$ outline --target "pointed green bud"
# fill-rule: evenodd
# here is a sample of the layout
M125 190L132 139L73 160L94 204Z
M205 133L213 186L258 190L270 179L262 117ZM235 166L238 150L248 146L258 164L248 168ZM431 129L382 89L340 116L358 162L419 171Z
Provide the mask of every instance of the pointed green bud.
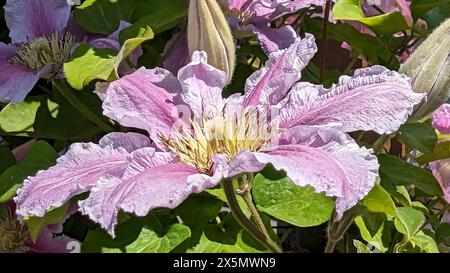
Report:
M189 54L192 56L193 51L205 51L208 55L208 63L213 66L227 73L229 83L232 78L236 60L235 51L236 51L234 42L230 27L219 5L216 0L191 0L189 8L188 25L188 40Z
M407 75L412 78L413 88L414 92L428 92L427 100L418 106L415 110L412 119L420 119L431 113L450 98L450 19L448 19L438 27L419 47L415 52L401 67L400 72Z

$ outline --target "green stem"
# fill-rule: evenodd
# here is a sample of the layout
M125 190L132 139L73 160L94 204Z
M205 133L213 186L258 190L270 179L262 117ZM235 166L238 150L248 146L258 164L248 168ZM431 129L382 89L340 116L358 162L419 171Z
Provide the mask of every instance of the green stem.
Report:
M88 120L95 124L105 132L114 132L113 128L107 124L87 107L74 95L72 90L67 86L64 80L54 79L52 82L53 84L63 97Z
M321 48L322 52L320 62L320 81L322 84L325 78L325 65L328 48L327 35L328 37L328 27L329 19L331 8L331 0L327 0L326 3L324 15L323 25L322 32L322 46Z
M330 239L328 239L324 252L325 253L333 253L335 248L338 241Z
M376 141L373 146L373 150L375 151L375 154L378 154L384 146L386 142L390 137L390 135L381 135Z
M249 207L250 212L255 220L255 221L261 232L265 235L266 239L269 239L270 241L270 237L262 219L253 202L252 197L250 190L247 190L242 196L247 205L248 209Z
M355 215L352 214L347 212L339 222L335 221L334 216L333 218L330 222L328 228L327 233L328 240L325 248L324 253L333 253L336 246L338 242L342 239L344 235L348 230L352 224L354 219Z
M250 233L255 239L265 246L270 250L275 253L283 253L279 246L270 239L265 236L259 229L255 227L242 211L238 203L233 185L233 178L229 178L222 180L221 184L224 190L230 209L232 213L236 219L244 229Z

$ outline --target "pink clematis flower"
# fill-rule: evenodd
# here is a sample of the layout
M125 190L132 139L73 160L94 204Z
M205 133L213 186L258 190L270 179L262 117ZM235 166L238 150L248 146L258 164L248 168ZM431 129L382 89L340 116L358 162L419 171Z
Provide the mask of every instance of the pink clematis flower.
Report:
M441 186L443 190L444 194L444 199L450 203L450 159L445 159L432 162L429 165L430 170L431 170ZM444 104L432 114L432 126L436 129L443 134L450 134L450 104Z
M443 134L450 134L450 104L444 104L433 113L432 118L432 126Z
M304 39L297 37L287 48L271 52L265 66L253 74L247 81L244 95L237 94L225 99L220 94L227 81L227 74L207 64L207 55L203 52L195 52L190 63L179 71L177 78L165 69L150 69L143 68L110 84L106 92L102 94L104 114L123 125L147 130L149 136L133 133L113 133L105 136L99 143L74 143L56 165L27 179L15 200L18 205L17 214L22 217L31 214L41 216L50 208L60 206L73 196L90 191L89 197L79 203L80 210L113 235L119 210L143 216L156 207L175 208L191 194L215 186L225 177L231 177L244 173L261 171L268 163L284 171L293 182L301 186L310 185L318 191L336 198L336 209L339 215L354 205L368 193L378 176L378 161L371 149L362 148L346 133L358 130L371 130L381 133L393 133L407 120L415 105L423 99L425 95L412 92L409 78L380 66L357 70L353 77L344 76L330 89L299 81L303 69L317 51L313 36L308 33ZM284 31L295 32L289 25Z

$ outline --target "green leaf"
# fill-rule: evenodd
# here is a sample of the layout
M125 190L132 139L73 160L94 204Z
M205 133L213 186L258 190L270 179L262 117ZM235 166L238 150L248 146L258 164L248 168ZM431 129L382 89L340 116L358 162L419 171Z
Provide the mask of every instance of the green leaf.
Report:
M188 253L258 253L269 252L266 248L258 242L246 231L242 228L233 216L232 213L221 212L215 220L205 226L204 231L197 243L187 250ZM275 239L276 235L270 230L268 230L272 238ZM269 218L262 216L265 223L270 222Z
M114 50L105 48L103 49L95 48L86 43L80 45L75 51L68 62L64 64L64 70L68 83L74 88L80 90L94 80L112 81L119 77L118 73L119 65L138 47L144 42L153 38L154 36L152 29L147 26L138 29L135 37L127 39L118 53ZM79 70L81 66L83 69Z
M272 177L267 173L263 174L258 174L255 179L253 186L253 197L258 209L274 217L297 226L303 227L316 226L321 224L329 220L334 208L334 203L332 199L327 197L323 194L317 194L311 186L303 187L296 186L289 178L276 178Z
M428 154L424 154L416 158L416 161L421 165L427 164L427 163L431 162L448 158L450 158L450 141L444 141L446 142L441 142L437 144L432 152Z
M131 219L117 225L116 230L116 236L114 240L104 229L99 228L89 231L82 245L81 252L86 253L99 253L101 252L106 253L111 252L115 253L122 252L126 252L125 247L135 241L139 236L143 227L143 223L141 219L131 218Z
M16 164L16 160L15 157L9 149L8 147L4 146L0 146L0 174L5 170L15 164Z
M420 151L424 153L431 153L438 142L438 138L436 134L435 129L428 124L424 123L415 122L413 123L407 123L400 127L397 137L403 142L409 146Z
M185 250L197 244L201 238L205 225L215 218L216 218L222 208L224 204L222 201L210 195L199 194L201 195L192 195L179 206L174 210L181 219L185 225L189 226L191 231L192 235L184 244Z
M32 240L35 242L42 229L49 225L57 224L64 220L66 216L69 207L69 203L66 204L58 208L54 208L49 211L42 217L30 216L24 219L29 231Z
M187 250L187 253L221 253L223 250L224 245L221 243L209 240L203 232L199 241L195 246L190 249Z
M368 248L369 247L360 241L355 239L354 238L353 243L354 245L357 250L357 253L372 253L372 251Z
M75 7L74 12L74 17L78 24L90 32L102 34L110 34L117 30L121 20L130 22L137 3L142 1L140 0L85 0L82 5Z
M93 47L86 43L80 45L75 51L68 62L64 64L64 69L68 82L73 88L81 90L85 86L86 86L92 81L98 79L106 81L116 79L119 77L113 73L114 71L115 58L117 53L114 49L104 48L101 49ZM83 66L83 70L79 68Z
M381 39L370 35L361 33L351 25L340 23L335 24L329 24L328 31L328 38L341 42L345 42L351 46L354 53L354 55L362 55L366 57L371 64L380 64L393 69L398 69L400 65L396 58L392 58L392 54ZM322 35L323 20L319 18L305 18L305 23L304 23L306 31L310 32L316 35Z
M231 213L227 213L223 218L219 220L219 223L215 224L209 224L205 226L205 234L210 240L224 244L232 245L236 244L237 235L242 228L237 222Z
M422 17L424 18L428 25L428 29L433 29L437 27L447 19L450 18L450 0L446 0L447 3L444 3L432 9L425 13Z
M55 164L57 156L56 152L46 141L37 141L31 148L24 160L4 171L0 177L0 203L9 201L16 195L16 191L20 188L26 178L33 175L40 170L45 169Z
M435 234L436 242L439 243L443 243L449 245L450 245L450 224L446 223L442 223L438 225L435 230Z
M422 252L429 253L439 253L439 250L437 245L433 238L430 236L425 234L421 231L414 235L411 239L411 243L415 244L416 245L420 248Z
M379 213L385 213L391 216L396 216L397 212L395 204L388 192L382 188L378 183L372 189L360 203L365 206L370 212Z
M384 252L388 251L391 242L392 234L393 226L394 228L393 222L387 220L386 216L384 214L376 213L370 213L365 215L356 217L355 219L355 223L359 230L362 238L367 242L377 248L380 252Z
M439 6L441 6L450 5L450 0L413 0L410 6L413 17L417 19L429 11Z
M145 227L143 229L141 233L137 239L132 243L125 248L128 253L168 253L187 239L191 236L191 233L189 227L179 224L172 224L168 229L165 235L161 237L154 231Z
M140 29L150 27L157 34L175 27L182 21L187 14L187 1L183 0L174 0L170 1L164 0L151 0L143 3L136 8L133 17L133 25L121 31L119 36L121 42L133 37L136 37Z
M12 134L20 136L27 136L35 131L33 126L35 122L37 109L38 110L44 101L47 101L48 111L53 117L57 116L59 105L49 100L48 100L46 96L29 97L29 96L22 102L17 104L13 103L9 104L1 110L0 115L0 132L3 132L7 134Z
M417 233L422 226L425 221L425 215L420 211L412 208L400 207L396 209L398 210L397 216L395 219L395 227L400 233L405 234L409 241L416 233Z
M395 190L393 191L389 191L389 192L394 199L396 201L405 207L412 207L412 203L411 198L408 191L405 186L394 186Z
M179 206L175 210L182 220L184 224L192 228L199 227L203 226L206 223L215 218L223 206L223 202L211 196L205 195L195 195L190 197L186 200Z
M379 171L381 180L381 184L385 189L389 190L395 187L395 185L408 185L412 184L421 190L426 194L430 196L442 196L443 192L435 177L428 171L404 161L397 157L389 155L379 155L378 157L380 165Z
M220 200L228 204L228 201L225 194L224 190L222 188L219 188L215 189L207 189L206 192L214 196ZM237 200L240 207L243 212L247 218L251 218L251 214L242 196L237 196ZM234 187L237 188L237 185Z
M347 20L360 22L368 27L373 30L384 35L389 36L398 32L409 28L407 23L403 15L399 12L393 12L370 17L366 17L361 7L359 0L340 0L334 5L333 10L333 19L338 20Z
M269 252L268 250L253 238L250 234L243 230L242 230L237 234L236 243L237 244L231 245L223 245L223 253L265 253Z
M63 140L67 139L77 141L90 137L102 131L98 127L80 115L79 111L75 108L57 92L54 92L51 97L45 96L27 97L24 102L17 104L10 104L3 109L0 113L0 133L12 136L28 136ZM82 91L75 94L89 109L100 114L101 102L97 95L86 91Z

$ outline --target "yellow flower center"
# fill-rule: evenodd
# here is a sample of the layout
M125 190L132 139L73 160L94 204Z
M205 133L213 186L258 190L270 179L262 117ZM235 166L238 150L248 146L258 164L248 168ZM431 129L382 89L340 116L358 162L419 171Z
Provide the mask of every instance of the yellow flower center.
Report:
M270 125L267 119L266 112L260 112L247 109L242 115L219 115L213 118L205 118L200 121L191 121L191 129L187 130L176 130L170 138L160 134L159 137L163 144L171 151L177 155L182 162L193 166L205 173L210 173L213 162L212 157L217 154L224 154L231 160L240 150L257 151L270 141L275 134L274 126Z
M15 219L13 215L9 212L8 212L5 219L0 219L0 253L24 253L30 251L30 249L27 245L27 241L30 239L28 229Z
M240 25L243 26L248 25L253 19L255 15L255 13L251 11L247 10L230 9L226 9L228 10L225 10L225 15L228 17L236 18Z
M62 68L63 64L70 59L72 49L76 42L74 35L67 32L61 34L57 32L49 36L43 36L20 44L17 49L17 55L13 57L9 60L10 64L25 66L36 72L47 66L51 65L53 69L52 73L57 71Z

